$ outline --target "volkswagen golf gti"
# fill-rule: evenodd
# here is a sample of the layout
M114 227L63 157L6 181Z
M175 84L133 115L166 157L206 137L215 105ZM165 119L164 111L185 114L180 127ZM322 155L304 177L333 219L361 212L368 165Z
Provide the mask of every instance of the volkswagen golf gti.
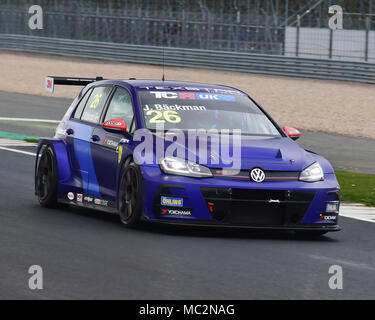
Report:
M46 77L46 89L52 92L55 85L78 85L85 86L72 103L58 126L54 138L40 138L35 169L35 192L40 204L45 207L51 207L61 204L79 206L118 214L123 224L129 227L138 226L142 221L174 224L288 230L315 235L340 230L338 223L340 188L333 169L327 160L314 152L302 149L295 141L300 135L299 131L291 127L280 127L264 109L246 93L232 87L180 81L131 80L105 80L101 78L78 78Z

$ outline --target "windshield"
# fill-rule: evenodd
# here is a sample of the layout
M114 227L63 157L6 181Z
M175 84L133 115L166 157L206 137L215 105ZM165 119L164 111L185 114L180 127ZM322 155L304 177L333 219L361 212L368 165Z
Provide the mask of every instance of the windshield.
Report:
M156 124L163 124L165 130L176 129L186 130L191 129L203 129L207 130L214 129L220 130L225 129L240 129L242 134L257 135L265 135L280 136L279 132L273 124L259 108L245 95L240 93L221 94L202 92L170 91L161 91L143 90L145 91L137 91L141 102L142 111L145 127L152 130L156 129Z

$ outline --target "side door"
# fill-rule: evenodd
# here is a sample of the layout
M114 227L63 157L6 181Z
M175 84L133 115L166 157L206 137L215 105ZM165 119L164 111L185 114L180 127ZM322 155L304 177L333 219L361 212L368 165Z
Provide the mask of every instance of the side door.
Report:
M127 130L129 134L125 136L123 133L117 133L109 132L99 126L94 130L93 135L97 137L97 141L91 141L95 169L100 187L100 192L107 201L116 202L117 187L117 183L118 149L118 145L121 139L124 139L129 147L132 145L132 134L135 130L135 122L133 104L130 92L125 88L116 86L109 101L107 109L102 118L102 123L108 120L115 119L124 119L127 125Z
M100 192L95 170L91 150L91 142L93 138L93 132L97 125L98 125L107 100L113 87L111 86L98 86L88 91L78 105L71 119L67 123L67 138L67 142L72 165L78 179L77 187L81 187L83 194L90 195L96 197L100 197Z

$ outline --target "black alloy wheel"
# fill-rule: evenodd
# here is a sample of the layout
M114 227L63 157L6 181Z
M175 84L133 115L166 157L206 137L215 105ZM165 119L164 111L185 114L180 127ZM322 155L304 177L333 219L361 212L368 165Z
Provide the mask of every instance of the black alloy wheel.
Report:
M36 187L38 200L41 206L46 207L54 207L57 203L57 169L56 160L53 149L47 145L42 147L41 156L38 163L37 178L37 185Z
M141 215L142 205L142 196L141 173L139 167L135 163L131 162L126 167L123 174L120 186L119 195L119 215L122 223L128 227L135 227L139 224Z

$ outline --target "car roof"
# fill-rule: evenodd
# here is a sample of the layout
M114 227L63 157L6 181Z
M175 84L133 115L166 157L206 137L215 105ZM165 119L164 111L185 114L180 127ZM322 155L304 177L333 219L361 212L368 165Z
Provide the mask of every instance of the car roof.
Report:
M216 89L226 91L230 90L231 91L235 91L242 94L247 94L240 90L229 86L212 84L202 83L198 82L178 81L170 80L166 81L160 80L146 80L148 79L140 80L142 79L136 80L131 79L127 80L113 80L116 84L124 83L129 84L137 90L143 90L148 89L155 90L166 90L176 88L189 91L189 88L194 88L194 91L207 91L207 89Z

